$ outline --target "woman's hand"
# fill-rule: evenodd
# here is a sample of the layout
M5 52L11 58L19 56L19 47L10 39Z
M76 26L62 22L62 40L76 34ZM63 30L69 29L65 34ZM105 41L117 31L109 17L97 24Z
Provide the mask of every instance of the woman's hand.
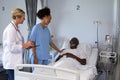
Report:
M62 49L61 51L60 49L60 53L61 53L66 49Z
M23 48L28 49L29 49L35 46L35 43L32 41L28 41L22 45Z

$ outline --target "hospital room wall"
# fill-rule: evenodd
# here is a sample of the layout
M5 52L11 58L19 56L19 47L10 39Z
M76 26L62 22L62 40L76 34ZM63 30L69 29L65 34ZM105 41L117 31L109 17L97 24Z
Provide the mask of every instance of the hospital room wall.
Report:
M11 10L13 10L15 8L20 8L24 10L25 12L26 13L26 11L25 0L18 0L20 1L12 0L0 0L0 20L1 18L0 23L0 43L2 43L2 37L3 31L5 28L10 22L12 18L11 17ZM21 27L20 28L24 37L25 41L26 41L28 37L27 37L28 35L28 31L27 20L27 14L24 15L26 15L25 18L25 20L23 24L19 26ZM38 8L39 10L41 6L40 4L40 0L38 0L38 5L39 3ZM37 20L37 24L39 22L38 18Z
M25 0L18 0L20 1L12 0L0 0L0 44L2 41L2 37L3 31L5 28L10 22L12 18L11 17L11 10L13 10L15 8L20 8L24 10L25 11L26 11L25 2ZM20 25L21 27L20 28L22 32L24 35L25 38L27 35L27 17L26 19L22 25Z
M60 41L64 40L64 38L70 39L70 38L74 36L79 38L80 42L90 43L95 44L95 43L97 36L96 32L97 30L97 25L93 22L98 21L99 21L102 23L98 25L99 27L99 41L103 41L105 35L108 34L112 35L113 29L114 28L113 23L114 22L113 19L114 16L113 12L114 0L48 0L48 5L51 9L52 13L52 20L49 26L52 35L53 33L54 37L53 39L56 41L57 44L59 40L59 42L58 46L61 47L60 45L61 45ZM23 0L19 0L17 3L16 0L0 0L0 19L1 17L0 24L0 42L2 42L2 35L3 29L7 26L11 19L11 15L10 12L13 8L17 7L21 8L25 11L26 10L25 5L25 1ZM24 35L25 39L27 39L27 33L28 29L27 24L27 17L21 28L22 32ZM38 9L40 8L40 4L38 2ZM39 21L40 20L37 20L37 24ZM10 2L12 1L13 3Z
M62 40L64 40L64 38L68 38L69 39L74 36L79 38L80 42L85 43L93 43L91 44L95 45L95 41L97 40L97 24L95 24L95 21L99 21L101 23L99 24L98 25L98 36L100 43L102 43L106 34L110 34L111 35L113 34L114 22L114 4L114 0L48 0L48 5L51 9L52 13L52 20L50 25L51 33L56 37L54 37L56 42ZM59 43L58 45L60 45Z

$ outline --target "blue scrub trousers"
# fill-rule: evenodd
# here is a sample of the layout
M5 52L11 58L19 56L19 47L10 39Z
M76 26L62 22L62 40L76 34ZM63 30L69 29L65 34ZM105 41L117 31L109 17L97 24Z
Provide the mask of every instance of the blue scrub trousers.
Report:
M44 65L48 65L50 62L50 60L38 60L38 64ZM31 56L31 64L34 64L34 58L35 57ZM32 73L34 71L34 67L32 67Z
M48 65L50 62L49 58L48 60L38 60L38 64L44 65ZM34 64L34 58L35 57L31 56L31 64Z

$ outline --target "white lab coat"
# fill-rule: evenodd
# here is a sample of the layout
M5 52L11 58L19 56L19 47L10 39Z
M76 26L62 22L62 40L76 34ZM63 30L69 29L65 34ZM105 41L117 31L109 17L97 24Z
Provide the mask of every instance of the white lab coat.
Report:
M3 33L3 57L2 55L3 67L6 69L15 69L16 64L20 64L23 63L22 54L23 56L23 51L22 46L23 42L23 38L20 33L16 30L14 25L11 23L5 28L5 29Z

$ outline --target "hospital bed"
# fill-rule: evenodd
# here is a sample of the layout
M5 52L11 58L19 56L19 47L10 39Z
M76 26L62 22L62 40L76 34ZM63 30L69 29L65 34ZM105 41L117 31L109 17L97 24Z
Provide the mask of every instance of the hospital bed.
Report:
M15 80L95 80L95 79L97 75L97 71L96 66L98 54L98 50L97 48L93 48L90 44L79 44L83 47L79 48L82 49L87 52L85 53L87 57L86 60L87 60L87 64L83 66L81 66L81 69L77 70L72 70L68 68L69 69L57 67L54 67L54 64L45 66L46 65L42 65L28 64L20 64L16 66L15 73ZM33 68L34 66L34 70L33 72L29 72L23 71L22 72L21 67L31 67ZM75 64L74 66L76 66Z

